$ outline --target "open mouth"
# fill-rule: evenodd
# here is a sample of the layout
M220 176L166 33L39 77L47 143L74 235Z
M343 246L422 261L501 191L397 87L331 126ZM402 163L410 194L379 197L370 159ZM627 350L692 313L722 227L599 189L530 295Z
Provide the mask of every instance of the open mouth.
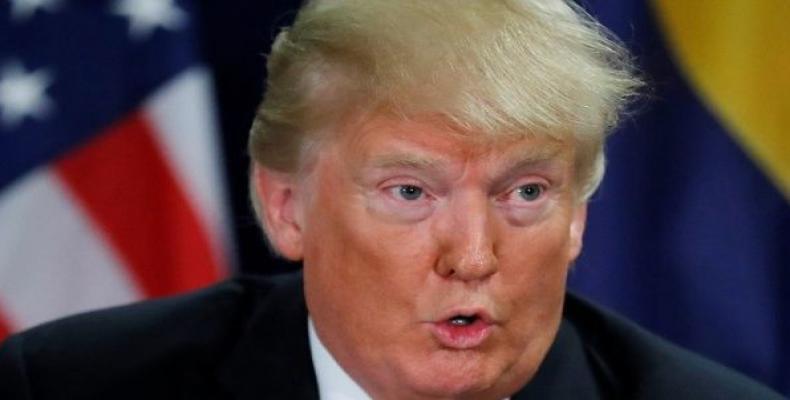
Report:
M470 349L480 346L492 332L493 325L484 314L471 312L453 313L449 318L439 320L431 324L431 331L434 337L442 347L459 350Z
M451 317L448 321L451 325L460 327L467 326L474 324L479 318L477 315L466 316L462 315L456 315L458 316Z

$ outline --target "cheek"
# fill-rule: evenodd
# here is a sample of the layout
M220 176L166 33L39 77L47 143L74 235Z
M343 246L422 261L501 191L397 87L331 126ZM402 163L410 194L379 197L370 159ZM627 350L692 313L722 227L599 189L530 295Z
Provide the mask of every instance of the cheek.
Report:
M361 195L353 194L330 196L323 195L332 191L321 188L315 198L307 219L312 223L304 228L305 250L304 256L305 278L325 298L334 298L334 304L326 307L340 308L344 306L367 311L390 310L409 306L420 287L422 266L430 264L431 242L429 235L415 226L393 224L382 221L370 211ZM325 179L333 187L344 187L336 185Z
M507 226L500 230L499 236L500 238L498 247L500 259L504 259L505 264L526 264L544 267L551 270L550 266L560 264L568 264L571 260L569 256L569 250L571 246L571 217L562 213L557 214L528 227Z
M305 231L304 278L307 304L316 326L323 328L322 340L326 340L344 366L352 368L357 365L388 366L385 360L410 348L419 348L420 342L414 337L415 300L423 289L426 262L430 247L422 233L403 227L395 227L372 218L367 210L352 195L341 200L337 198L322 202L323 206L314 208L309 216L312 223Z
M566 279L570 263L569 252L571 242L567 221L563 218L558 218L554 221L550 221L531 227L512 230L504 237L508 238L501 242L498 255L500 266L499 274L502 290L508 293L503 298L513 299L513 307L517 309L531 308L539 315L556 313L556 308L564 296Z
M513 318L508 325L506 342L512 344L512 352L521 354L518 368L533 370L540 363L554 339L562 313L569 264L567 260L567 230L563 233L556 229L537 228L533 231L526 231L523 236L513 235L513 241L501 249L498 279L498 299L509 299L504 305Z

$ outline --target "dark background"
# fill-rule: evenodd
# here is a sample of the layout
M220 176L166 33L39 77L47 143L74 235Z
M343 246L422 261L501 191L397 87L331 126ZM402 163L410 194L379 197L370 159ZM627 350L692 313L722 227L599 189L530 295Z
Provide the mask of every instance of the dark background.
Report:
M265 77L265 55L269 52L271 43L281 27L290 25L301 2L294 0L265 1L245 0L235 1L231 7L227 2L205 0L201 2L201 41L205 60L213 71L214 75L225 159L227 181L231 191L230 195L232 218L235 230L239 270L243 272L270 274L286 272L299 267L278 258L272 257L264 243L264 239L253 214L248 195L248 177L249 159L246 152L246 142L256 106L262 97Z

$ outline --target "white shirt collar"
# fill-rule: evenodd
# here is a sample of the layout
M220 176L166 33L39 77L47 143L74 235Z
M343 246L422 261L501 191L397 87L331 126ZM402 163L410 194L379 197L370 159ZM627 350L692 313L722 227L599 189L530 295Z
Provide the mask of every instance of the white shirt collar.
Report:
M370 397L365 392L342 368L324 346L316 334L312 319L308 318L309 341L310 349L317 380L319 395L320 400L370 400Z

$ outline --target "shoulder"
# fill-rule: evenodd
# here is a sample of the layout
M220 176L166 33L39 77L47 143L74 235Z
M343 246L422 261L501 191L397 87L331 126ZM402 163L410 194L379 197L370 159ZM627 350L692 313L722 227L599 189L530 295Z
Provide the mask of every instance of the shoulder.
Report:
M5 390L15 390L13 398L27 398L24 391L40 392L55 388L63 393L88 393L92 390L102 393L105 388L133 386L135 381L145 387L171 387L180 379L191 379L217 364L235 344L236 340L255 310L261 308L283 283L283 279L273 279L246 277L227 281L192 293L91 312L53 321L12 336L0 348L0 375L7 384L0 384L0 397L4 398ZM63 398L46 394L44 398ZM6 382L19 382L16 386Z
M574 295L568 295L564 319L579 332L589 358L596 364L601 376L622 398L637 399L782 399L778 394L745 376L672 344L650 333L631 322Z

